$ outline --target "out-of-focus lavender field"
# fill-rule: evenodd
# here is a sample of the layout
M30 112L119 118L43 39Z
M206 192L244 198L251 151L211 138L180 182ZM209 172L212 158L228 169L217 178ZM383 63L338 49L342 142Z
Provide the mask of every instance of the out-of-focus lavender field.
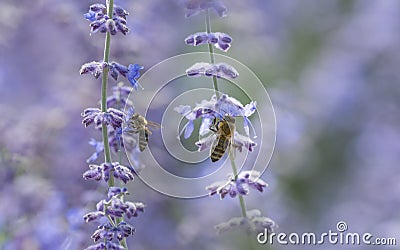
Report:
M351 232L369 232L378 237L396 237L400 245L400 114L400 0L225 0L229 15L223 19L212 15L213 30L230 34L234 40L228 55L244 63L256 73L268 91L275 108L277 123L277 139L274 155L263 177L270 186L262 193L252 192L246 199L248 209L257 208L279 225L276 232L325 232L336 229L337 221L346 221ZM100 98L100 82L88 76L79 76L82 63L103 58L104 34L89 34L88 22L82 16L94 1L26 0L1 0L0 6L0 249L82 249L91 244L90 236L97 225L84 223L82 215L92 209L105 192L105 187L82 179L82 174L87 168L86 160L93 152L87 140L100 134L83 127L80 114L84 108L93 106ZM130 249L146 250L153 249L250 249L246 233L239 230L217 236L213 226L241 213L238 200L213 197L186 200L167 197L151 189L136 178L129 188L135 200L146 202L146 212L132 222L137 232L129 240ZM172 0L115 0L131 13L128 17L129 34L112 36L111 58L124 64L139 63L147 69L165 59L179 54L196 51L206 51L205 47L186 46L183 41L190 33L204 30L204 15L199 15L186 20L181 2ZM314 249L361 249L365 246L337 246L325 244ZM285 249L290 247L276 244L272 246L257 246L261 249ZM313 249L312 245L292 247L296 249ZM398 249L395 247L375 246L375 249ZM257 250L256 238L251 245Z

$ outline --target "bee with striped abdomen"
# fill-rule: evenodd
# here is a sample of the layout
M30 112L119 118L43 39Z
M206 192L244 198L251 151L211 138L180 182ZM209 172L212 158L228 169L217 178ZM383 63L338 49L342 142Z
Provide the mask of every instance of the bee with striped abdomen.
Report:
M211 149L210 157L212 162L215 162L221 159L224 154L228 148L232 145L233 145L233 136L235 128L235 120L232 116L225 115L221 120L217 122L215 117L213 123L210 127L210 130L214 132L216 135L216 140L215 140Z
M139 135L139 139L138 143L140 152L144 151L148 144L148 141L149 135L153 134L149 128L156 129L160 129L161 125L157 123L149 121L144 117L138 114L139 113L134 113L130 118L128 121L128 125L129 129L128 132L134 133L138 133Z

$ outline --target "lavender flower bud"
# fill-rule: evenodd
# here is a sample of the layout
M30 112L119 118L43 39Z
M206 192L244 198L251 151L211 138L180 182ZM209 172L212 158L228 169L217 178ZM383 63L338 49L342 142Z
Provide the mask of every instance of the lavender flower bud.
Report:
M120 241L124 238L129 237L129 236L134 234L135 230L133 227L125 222L120 222L117 227L116 234L117 239Z
M107 214L116 217L121 217L124 215L125 211L128 207L128 205L127 205L118 198L114 197L112 197L110 201L110 206L107 207Z
M90 5L89 10L95 12L105 12L106 10L106 6L103 4L95 3L97 4L94 4Z
M126 248L121 245L115 243L109 242L107 242L106 247L107 250L126 250L124 249Z
M195 39L194 46L203 45L201 44L206 44L208 41L208 33L204 32L199 32L194 35L194 41Z
M212 44L214 44L218 43L219 37L218 39L217 33L211 33L209 34L208 35L208 42Z
M129 32L129 28L124 24L120 22L116 22L116 26L118 31L119 31L123 34L125 35Z
M227 51L228 51L231 46L229 43L224 43L220 41L219 42L215 44L215 47L221 50L226 52Z
M86 180L94 180L98 181L101 180L102 176L102 171L100 166L95 165L91 165L89 170L85 171L83 174L83 178Z
M108 30L107 29L105 25L105 24L107 20L108 16L105 15L103 18L93 21L90 25L91 29L91 33L95 33L100 30L100 32L104 33Z
M125 202L126 206L127 204L126 215L128 219L129 219L133 217L137 217L138 216L138 212L144 212L145 205L143 203L139 202L133 203L135 202Z
M218 66L219 70L222 74L224 77L234 79L238 77L239 75L239 73L231 66L225 63L219 63Z
M107 241L111 241L113 240L114 234L111 230L110 232L111 227L112 226L108 224L106 225L100 225L96 231L95 231L91 237L94 241L95 242L96 242L101 239L107 239Z
M109 187L108 193L108 197L109 199L114 196L121 195L127 195L129 194L127 188L123 187Z
M223 42L224 43L231 43L232 41L232 37L231 37L227 34L220 32L215 32L215 36L217 36L219 41Z
M101 242L101 243L94 245L88 246L90 247L85 248L85 250L102 250L106 249L106 247L105 243Z
M122 76L126 77L129 71L127 67L116 62L113 62L110 64L112 69L114 69L119 72Z
M84 220L85 222L89 222L92 221L97 220L105 216L104 212L100 211L95 211L97 212L90 212L85 215L84 216Z
M94 61L91 62L87 63L86 63L81 66L80 73L81 75L84 74L90 73L97 79L100 75L103 69L103 67L102 63Z
M132 172L129 168L128 168L124 166L118 164L120 163L116 163L116 164L114 167L114 174L113 172L114 177L119 179L126 183L129 181L134 179L134 176Z
M195 42L194 35L193 33L192 35L190 35L186 38L185 39L185 43L188 45L194 45L194 40Z
M127 11L121 7L117 5L114 5L114 15L118 16L124 19L126 19L126 16L130 14Z

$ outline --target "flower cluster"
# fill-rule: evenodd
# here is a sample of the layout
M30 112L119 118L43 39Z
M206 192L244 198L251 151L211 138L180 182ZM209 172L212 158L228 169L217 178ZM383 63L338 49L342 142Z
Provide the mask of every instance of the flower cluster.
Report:
M98 62L94 61L83 64L80 70L80 75L89 73L93 75L96 79L100 77L105 68L108 68L110 76L117 81L119 76L120 75L128 79L129 81L136 90L138 89L138 85L137 80L140 76L140 72L144 67L137 64L130 64L127 66L122 65L116 62L106 63L108 62Z
M115 129L121 128L123 123L125 114L121 111L113 108L108 108L107 112L103 112L98 108L86 108L81 115L83 118L82 123L86 127L87 127L92 124L94 124L96 128L100 129L102 125L103 124L107 126L111 126Z
M212 9L216 12L218 16L222 17L226 16L226 12L227 10L224 4L219 0L185 0L184 4L185 6L185 14L186 18L193 16L194 16L207 9Z
M236 99L225 94L222 94L218 99L216 95L212 96L210 100L204 100L192 109L190 105L181 105L174 108L174 110L184 116L188 121L183 130L185 139L189 138L194 129L194 120L201 118L202 122L198 133L202 136L210 132L209 128L215 118L223 119L224 116L237 117L242 117L244 120L244 129L248 137L249 135L250 127L253 128L253 133L256 133L249 118L256 110L256 102L253 101L244 106ZM237 145L247 146L251 140L238 135L238 140L244 142Z
M97 180L97 181L101 180L108 181L110 177L111 172L115 178L119 179L125 183L129 181L133 180L134 176L132 170L128 167L122 165L121 166L119 162L107 163L108 162L97 165L89 165L90 169L85 172L84 171L83 177L84 179L89 180Z
M192 66L186 70L186 74L190 77L203 76L213 77L224 78L234 79L238 77L239 73L231 66L225 63L209 64L211 63L200 62L202 63L197 63Z
M235 228L243 228L250 232L263 232L266 228L268 232L272 232L277 226L275 222L271 219L267 217L261 216L261 211L257 209L251 210L246 210L246 217L234 217L230 219L226 222L221 223L215 226L216 230L217 230L218 234L228 231Z
M205 32L199 32L189 36L185 39L185 43L188 45L199 46L197 45L209 44L213 44L216 48L221 50L225 52L228 51L231 46L232 38L228 35L224 33L218 32L209 33Z
M120 241L134 233L135 229L129 224L119 219L125 217L128 219L138 216L140 212L144 212L145 205L140 202L124 202L119 197L128 194L126 188L114 187L109 187L108 200L102 200L96 204L96 211L90 212L84 215L84 219L86 222L99 221L105 218L110 218L109 222L98 225L98 228L91 237L95 242L106 239L110 244L115 239ZM97 247L100 245L94 245L90 247ZM93 249L89 247L88 249Z
M102 82L102 91L101 108L87 108L80 114L83 118L82 122L86 128L92 124L98 129L102 131L103 139L99 140L92 138L89 142L95 151L87 160L90 168L83 173L84 180L105 181L108 185L107 199L100 200L96 206L96 211L90 212L84 215L85 222L97 221L101 223L91 237L95 244L88 247L87 250L102 249L127 249L125 238L133 234L136 230L124 220L137 217L140 212L144 212L145 205L140 202L125 201L125 196L129 195L127 188L117 184L126 184L134 179L135 169L130 166L125 166L119 162L113 162L111 152L117 153L135 141L132 137L122 141L124 134L123 124L131 116L120 110L126 106L133 108L133 103L128 98L132 88L119 83L112 88L112 95L107 96L108 75L116 81L122 76L130 82L133 88L137 90L140 85L137 81L140 76L140 71L144 68L137 64L124 65L114 61L108 62L110 42L106 42L104 52L104 60L99 62L94 61L83 64L80 70L80 74L92 74L97 80L103 73ZM106 34L106 41L110 39L111 35L115 35L118 31L125 35L129 31L126 20L128 12L118 5L106 5L97 3L90 6L89 11L83 16L91 22L91 34L99 31ZM102 153L106 161L98 164L94 164ZM139 165L138 159L132 159L135 164Z
M106 99L108 108L109 107L113 107L118 108L127 106L128 107L133 107L133 103L128 98L129 95L131 91L131 87L124 86L122 82L121 82L117 84L119 85L113 87L112 91L113 94Z
M210 196L217 194L220 195L221 199L225 198L228 193L231 198L235 198L238 194L243 195L248 195L251 188L255 189L263 193L263 189L269 185L260 179L260 172L254 171L243 171L238 174L236 178L232 175L228 175L228 181L216 182L205 188L209 191Z
M129 14L126 10L119 6L114 5L112 19L107 13L107 7L102 4L94 4L89 7L88 13L84 14L85 19L91 22L90 25L91 29L91 33L95 33L99 31L103 33L109 32L112 35L116 35L118 31L125 35L127 34L129 30L127 26L126 18Z

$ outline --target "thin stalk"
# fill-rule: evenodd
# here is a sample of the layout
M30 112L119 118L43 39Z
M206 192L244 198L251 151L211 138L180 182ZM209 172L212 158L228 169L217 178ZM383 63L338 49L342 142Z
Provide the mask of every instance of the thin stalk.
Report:
M109 68L105 67L103 68L102 77L101 99L101 111L103 112L107 112L107 101L106 103L107 95L108 73L108 69ZM103 137L104 149L105 162L111 163L111 157L109 144L108 137L108 130L106 125L102 123L102 133ZM106 33L105 44L104 55L103 59L104 63L108 63L109 61L110 45L111 36L109 32ZM112 175L111 175L109 180L108 183L109 187L114 185L114 179Z
M235 180L237 179L237 175L238 173L235 161L234 152L235 149L232 146L229 152L229 157L231 165ZM238 194L241 209L242 217L247 218L246 207L245 202L243 196L239 194L239 196Z
M210 18L209 10L207 7L206 14L206 30L209 35L211 33L211 29ZM208 46L210 56L210 60L211 64L214 64L215 62L214 51L212 46L213 45L209 43ZM213 87L216 94L217 99L219 99L219 91L217 81L217 77L215 76L213 76Z
M108 75L109 69L106 67L103 68L102 77L101 100L101 112L107 112L107 101L106 103L107 95ZM112 162L109 144L108 137L108 130L106 125L102 123L102 133L103 137L104 149L105 162L111 163ZM104 52L103 58L103 62L109 64L110 45L111 41L111 36L110 32L106 32ZM114 0L108 0L108 8L107 13L110 18L112 18L113 14ZM111 174L108 183L108 187L114 186L114 178ZM126 249L128 249L125 238L119 243ZM118 223L123 220L117 220L117 224ZM109 217L109 219L112 224L112 221Z

